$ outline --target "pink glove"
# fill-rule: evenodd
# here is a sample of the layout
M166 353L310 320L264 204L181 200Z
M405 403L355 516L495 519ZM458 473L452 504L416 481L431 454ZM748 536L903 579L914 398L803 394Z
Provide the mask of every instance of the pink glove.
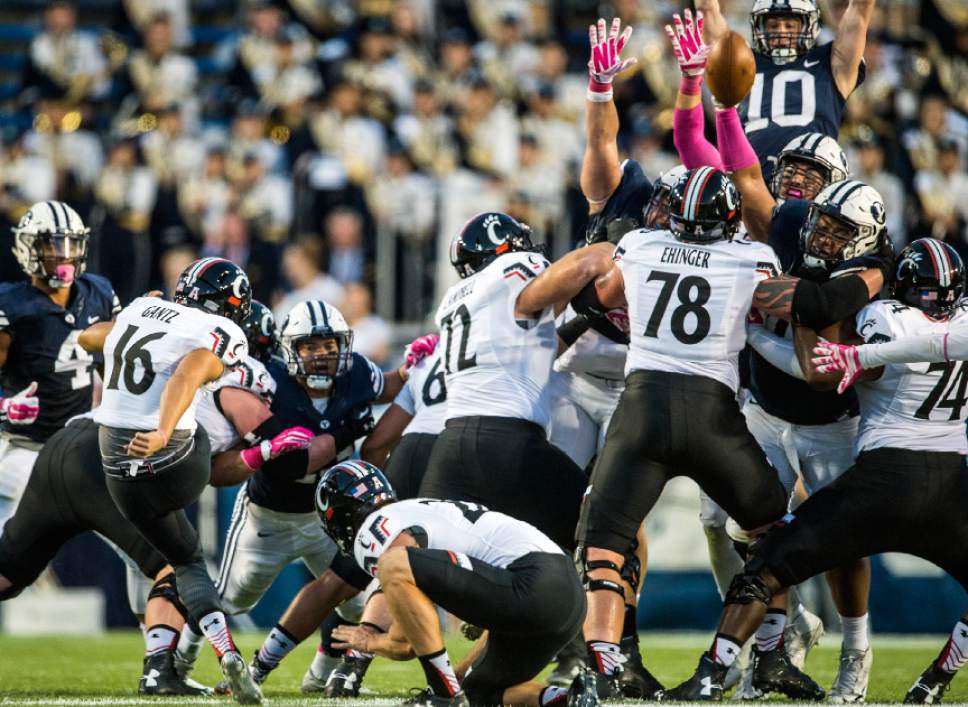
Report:
M843 375L836 390L841 394L855 382L865 370L860 361L856 346L839 344L820 339L813 350L816 356L811 359L818 373L831 373L841 371Z
M636 57L621 60L621 52L633 32L633 27L627 27L620 33L621 20L617 16L612 22L610 29L606 37L606 22L601 17L596 25L589 25L589 35L591 54L588 64L590 78L587 96L590 101L601 102L612 100L612 79L619 73L637 63Z
M405 352L405 368L408 369L418 364L421 360L433 354L439 341L439 334L431 333L417 338L406 347Z
M240 453L243 463L250 469L255 471L262 467L264 463L279 456L292 451L308 448L314 436L311 430L304 427L297 426L285 430L276 435L272 440L264 440L258 445L244 449Z
M39 403L36 393L38 385L35 380L25 389L10 398L0 398L0 419L5 419L13 425L28 425L35 422L39 414Z
M665 25L665 31L670 41L681 72L683 76L700 76L704 74L706 63L711 47L705 44L702 35L704 21L702 12L697 12L694 24L691 9L684 9L685 23L678 14L673 15L674 30L671 25Z

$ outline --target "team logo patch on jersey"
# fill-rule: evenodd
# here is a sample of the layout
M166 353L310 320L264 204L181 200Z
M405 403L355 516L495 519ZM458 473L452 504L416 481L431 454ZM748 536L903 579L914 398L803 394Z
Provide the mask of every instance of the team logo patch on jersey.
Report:
M390 532L387 526L388 518L381 515L376 517L369 527L369 531L380 544L384 544L389 538ZM357 497L366 492L366 485L361 485L357 488L363 490L358 493L354 489L354 497Z
M523 263L517 262L512 264L503 270L504 278L507 279L517 277L526 282L537 275L529 269Z

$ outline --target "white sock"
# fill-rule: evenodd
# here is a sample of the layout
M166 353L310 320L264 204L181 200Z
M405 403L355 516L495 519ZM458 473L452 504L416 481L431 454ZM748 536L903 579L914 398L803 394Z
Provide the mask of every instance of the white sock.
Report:
M193 664L196 660L205 637L197 634L190 628L189 624L185 623L179 636L175 652L176 657L180 660Z
M862 617L847 617L841 616L843 639L842 649L854 649L863 651L869 647L868 624L868 614L865 613Z
M328 656L323 648L322 644L319 644L310 667L312 674L317 678L322 680L328 678L328 673L332 671L338 659Z
M545 707L559 702L563 704L567 699L569 688L565 687L548 686L541 691L539 697L539 703L541 707Z
M156 654L170 650L175 646L178 636L178 632L168 625L158 624L147 629L145 633L146 652L145 656L152 656Z
M950 673L956 673L968 660L968 624L960 620L956 624L949 638L936 663L939 668Z
M714 662L723 666L730 667L740 654L741 647L733 638L721 634L717 634L711 649L710 654Z
M606 641L586 641L586 646L591 665L599 673L610 676L620 672L626 659L622 653L619 644Z
M291 652L297 645L295 639L279 625L277 624L270 632L260 648L257 655L259 661L265 668L275 668L283 658Z
M219 658L225 653L237 650L229 631L225 615L220 611L212 611L202 617L199 621L199 625L208 640Z
M755 634L756 646L760 652L766 652L775 650L781 645L787 617L784 609L768 609L764 618Z

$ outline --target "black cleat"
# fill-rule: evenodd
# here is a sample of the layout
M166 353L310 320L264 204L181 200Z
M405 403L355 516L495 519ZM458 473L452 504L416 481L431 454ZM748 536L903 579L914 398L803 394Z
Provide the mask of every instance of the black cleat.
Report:
M179 677L175 670L171 652L166 651L144 658L143 673L139 681L138 694L149 696L168 695L189 696L209 696L213 694L212 689L197 683L191 684Z
M722 665L715 663L708 652L701 656L696 670L692 677L674 688L659 691L654 697L659 701L721 701L723 697L723 684L728 668Z
M600 700L598 695L597 682L594 672L589 670L581 670L574 680L569 688L567 695L567 707L598 707Z
M328 698L335 698L358 697L362 681L371 662L372 658L344 657L328 677L324 691L324 696Z
M589 674L595 685L597 694L600 700L619 700L623 697L618 674L610 676L588 669L581 672Z
M634 699L645 699L652 698L655 694L663 689L662 685L648 670L644 665L636 636L621 639L621 651L626 660L623 665L623 670L619 678L619 686L623 697Z
M549 685L558 686L562 687L571 685L574 681L581 673L586 663L581 657L575 656L560 656L556 666L549 676L547 681Z
M825 691L815 681L792 664L782 645L771 651L760 652L756 646L752 648L750 661L753 674L753 686L765 694L772 692L779 692L794 700L804 700L819 701L824 699Z
M468 699L463 691L452 697L437 695L428 687L421 690L416 688L411 691L411 696L400 705L410 707L470 707Z
M944 694L948 689L951 681L955 674L942 670L932 663L919 677L908 691L903 701L906 704L936 704L942 702Z

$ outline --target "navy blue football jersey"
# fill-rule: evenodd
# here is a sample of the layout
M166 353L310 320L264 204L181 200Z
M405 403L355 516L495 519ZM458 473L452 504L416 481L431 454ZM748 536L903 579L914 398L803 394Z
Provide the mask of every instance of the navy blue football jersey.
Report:
M804 381L791 377L773 366L753 349L750 360L750 388L756 401L766 412L793 424L814 425L831 423L843 418L859 414L859 402L853 387L840 396L836 391L816 391ZM768 242L777 254L784 272L795 276L827 279L818 270L805 268L800 242L800 231L806 220L810 202L805 200L787 200L775 210L770 225ZM878 266L877 258L862 256L840 264L831 272L834 276ZM791 326L787 321L768 319L767 324L773 333L782 337L792 338Z
M653 190L653 182L645 174L641 166L637 161L629 159L622 163L622 178L615 190L610 196L602 210L590 216L586 232L589 242L606 240L605 236L593 237L593 234L606 230L610 221L634 219L638 225L628 227L628 231L641 226L645 209L651 198ZM617 243L624 233L619 233L612 242Z
M757 71L751 92L740 106L740 114L749 140L760 161L766 184L770 183L778 155L786 144L800 135L816 131L837 140L846 102L836 85L831 64L833 43L815 47L787 64L776 64L769 56L756 52L755 57ZM865 67L862 61L858 72L857 86L865 79Z
M290 377L284 365L274 360L266 366L278 386L270 409L284 427L303 426L319 435L337 427L351 412L379 398L383 391L384 379L382 371L362 354L353 353L350 371L334 380L331 397L314 401L326 407L321 411L314 402L294 378ZM313 512L315 486L324 468L295 480L279 477L262 470L256 471L247 482L248 495L254 503L276 511L294 513ZM352 454L352 446L338 452L335 462L347 458Z
M40 411L37 419L32 425L13 425L3 422L3 429L42 443L64 426L71 417L89 411L92 404L94 368L101 360L84 351L78 343L79 334L89 326L99 322L111 321L122 308L108 280L98 275L84 274L74 282L67 308L62 308L28 282L0 283L0 330L9 334L12 340L5 363L0 371L0 383L4 395L14 395L36 380Z

